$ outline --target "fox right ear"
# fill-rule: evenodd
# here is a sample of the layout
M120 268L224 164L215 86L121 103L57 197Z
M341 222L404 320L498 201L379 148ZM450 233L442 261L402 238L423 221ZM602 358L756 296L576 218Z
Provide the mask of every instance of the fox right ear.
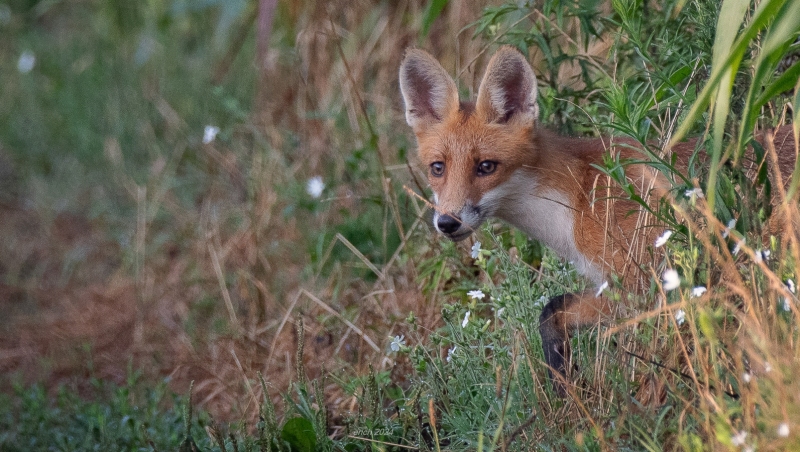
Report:
M505 124L513 121L522 124L533 124L538 118L537 91L537 82L533 71L526 59L518 50L509 46L503 46L494 55L489 62L483 79L479 88L476 104L476 111L489 122Z
M406 54L400 68L399 77L401 92L404 99L407 123L418 133L430 125L441 122L451 111L459 109L459 100L457 88L453 80L436 59L426 52L418 49L411 49Z

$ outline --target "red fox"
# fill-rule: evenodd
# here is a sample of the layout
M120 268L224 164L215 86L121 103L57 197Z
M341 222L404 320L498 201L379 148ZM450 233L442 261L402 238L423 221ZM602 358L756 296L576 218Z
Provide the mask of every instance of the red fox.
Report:
M594 165L601 165L613 143L610 138L578 139L561 137L542 128L538 125L537 83L532 68L522 54L512 47L502 47L491 58L479 88L476 103L461 102L454 81L436 59L422 50L412 49L407 52L400 68L399 78L406 119L416 135L419 158L427 170L435 206L433 224L438 231L453 241L467 239L488 217L498 218L516 227L553 250L563 259L573 262L578 272L599 286L612 274L623 276L630 271L639 271L650 254L647 250L664 228L652 227L654 221L638 203L619 199L620 193ZM574 293L553 298L542 310L539 327L546 361L551 371L564 375L570 332L581 327L595 324L611 316L613 305L593 290L578 294ZM647 165L639 164L626 167L626 176L652 206L672 187L664 176ZM686 142L672 148L680 167L685 167L696 143ZM642 160L642 155L631 146L614 146L612 151L624 159ZM553 383L559 394L564 395L564 388L556 375ZM786 126L778 138L788 142L791 130Z

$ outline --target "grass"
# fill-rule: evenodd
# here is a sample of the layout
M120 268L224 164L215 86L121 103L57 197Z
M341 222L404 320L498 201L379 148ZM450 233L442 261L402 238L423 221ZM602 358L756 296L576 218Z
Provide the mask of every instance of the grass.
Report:
M19 386L11 394L4 394L0 422L3 432L0 437L3 450L167 450L172 449L183 440L185 433L184 416L179 407L185 405L186 401L176 397L169 391L164 383L155 385L145 384L132 378L121 387L95 378L90 381L91 389L79 394L69 387L45 388L41 385ZM193 426L193 431L200 441L201 447L207 448L212 442L202 433L202 425L209 423L208 415L203 415Z
M718 27L719 10L733 11L730 2L543 2L535 9L510 3L485 8L454 2L279 3L262 79L254 67L256 2L154 2L138 5L65 0L0 3L0 71L0 216L0 302L9 314L0 324L2 450L186 448L186 420L196 447L205 450L406 450L528 450L700 450L786 450L798 441L796 297L785 284L798 279L795 223L778 232L765 228L781 217L797 218L796 201L769 204L780 188L758 172L751 178L733 162L755 131L797 120L796 64L777 74L775 68L797 53L796 1L764 1ZM424 175L414 167L414 144L404 120L396 80L402 50L412 44L431 50L457 79L464 96L476 92L483 66L494 47L505 42L527 51L539 78L542 121L568 134L624 134L647 146L686 134L707 136L688 174L675 174L665 161L652 164L676 182L673 195L655 214L675 233L641 282L645 293L628 293L617 280L607 292L627 313L618 323L579 333L573 343L572 395L564 401L551 393L542 359L537 317L546 299L585 286L569 265L504 225L490 224L477 234L482 249L473 260L469 246L444 242L427 228ZM679 270L682 286L664 292L660 278L666 267ZM624 163L608 159L608 175L624 185ZM36 56L32 70L20 71L16 64L25 51ZM319 198L306 191L313 176L325 183ZM215 140L202 142L207 125L220 127ZM696 285L709 288L701 297L690 296ZM193 380L192 401L172 395L187 392ZM707 198L683 195L698 186ZM769 147L754 152L769 158Z

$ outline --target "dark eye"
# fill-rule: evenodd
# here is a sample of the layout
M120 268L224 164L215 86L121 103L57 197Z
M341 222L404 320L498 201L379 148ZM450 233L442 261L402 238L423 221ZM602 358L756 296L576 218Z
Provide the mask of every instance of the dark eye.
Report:
M495 161L483 161L479 163L477 170L479 176L483 176L488 175L492 173L496 170L497 164Z
M435 162L430 165L431 173L432 175L436 177L440 177L444 174L445 168L445 164L442 162Z

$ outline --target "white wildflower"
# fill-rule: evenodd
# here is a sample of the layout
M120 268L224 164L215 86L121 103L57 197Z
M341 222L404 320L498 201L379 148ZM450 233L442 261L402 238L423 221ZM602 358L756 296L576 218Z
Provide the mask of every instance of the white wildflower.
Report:
M663 287L666 291L677 289L680 285L680 279L679 275L677 271L673 269L667 269L663 274Z
M691 189L685 191L685 196L693 201L697 198L704 198L704 195L702 189L698 187L699 188L695 188Z
M455 352L457 348L457 346L453 346L453 348L449 349L448 352L446 360L449 363L454 355Z
M655 247L657 248L662 246L667 243L667 242L673 233L673 231L669 230L665 230L663 234L656 239L655 243Z
M678 325L682 325L685 321L686 314L684 310L680 309L675 312L675 319Z
M754 253L754 261L757 263L761 263L762 261L766 261L769 259L770 253L771 255L770 250L756 250Z
M732 435L731 440L732 445L737 446L741 446L745 443L747 436L748 435L746 431L739 431L739 432Z
M481 249L481 242L477 241L473 244L473 245L471 249L471 256L473 259L477 259L480 255Z
M741 249L742 245L746 244L746 239L743 238L739 241L738 241L734 247L731 252L733 256L737 256Z
M496 316L498 317L502 316L503 312L504 314L505 307L503 307L498 310L497 309Z
M731 230L735 228L736 224L736 219L731 219L727 224L726 228L723 230L722 234L722 238L727 238Z
M609 287L609 285L607 281L604 281L598 288L595 297L600 297L600 296L603 292L603 291Z
M746 383L750 383L752 379L752 375L750 373L746 372L745 372L742 377L743 381Z
M772 367L770 363L768 361L764 366L765 373L768 373L772 371Z
M400 336L394 336L394 337L390 344L390 347L393 352L397 352L401 350L400 349L406 345L404 338L404 334Z
M787 279L786 283L791 293L796 293L796 289L794 281L791 279Z
M20 56L17 63L17 68L20 73L25 74L30 72L34 67L36 62L36 58L34 54L30 51L25 50Z
M306 184L306 191L311 197L315 199L320 197L325 187L325 184L320 176L316 176L309 179Z
M467 311L461 324L462 328L466 328L467 325L469 321L471 313L470 311Z
M779 437L788 437L790 432L788 424L785 422L779 425L777 432Z
M784 297L781 297L782 302L782 306L783 310L787 312L791 311L791 305L788 299Z
M695 298L700 297L705 293L707 292L707 288L702 286L697 286L692 289L691 294L691 298Z
M220 132L220 128L216 126L210 125L206 125L204 129L203 140L202 139L203 144L208 144L214 141L219 133Z
M473 299L482 299L486 296L485 295L481 290L472 290L467 293L468 296Z

